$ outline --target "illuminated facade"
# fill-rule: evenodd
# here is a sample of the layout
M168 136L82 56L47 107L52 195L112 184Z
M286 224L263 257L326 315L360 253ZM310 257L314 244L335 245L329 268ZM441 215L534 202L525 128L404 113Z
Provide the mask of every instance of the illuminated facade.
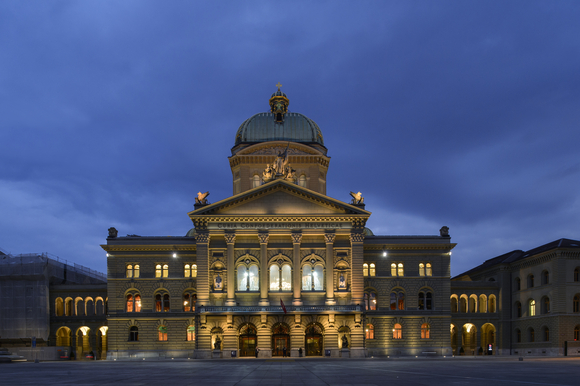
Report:
M195 227L183 237L118 237L113 228L104 248L108 253L109 332L109 358L174 356L199 358L245 356L268 357L286 355L362 357L366 354L393 355L450 354L449 331L450 251L453 247L445 227L438 236L375 236L364 226L371 213L365 210L364 197L354 194L351 204L326 196L326 175L330 162L320 129L315 122L301 114L287 112L288 98L279 89L270 99L271 112L257 114L243 122L236 135L230 163L233 179L233 196L212 204L200 193L190 217Z

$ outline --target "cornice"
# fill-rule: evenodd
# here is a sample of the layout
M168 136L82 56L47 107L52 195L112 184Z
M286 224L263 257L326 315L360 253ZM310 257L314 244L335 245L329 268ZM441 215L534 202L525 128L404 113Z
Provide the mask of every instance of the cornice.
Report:
M116 252L125 251L130 252L135 251L139 252L144 251L149 251L153 252L158 251L168 252L175 251L196 251L196 245L100 245L104 250L108 252Z
M374 250L378 251L389 250L425 250L429 249L444 250L449 251L454 248L458 244L454 243L447 244L382 244L378 244L364 245L364 251L370 251Z

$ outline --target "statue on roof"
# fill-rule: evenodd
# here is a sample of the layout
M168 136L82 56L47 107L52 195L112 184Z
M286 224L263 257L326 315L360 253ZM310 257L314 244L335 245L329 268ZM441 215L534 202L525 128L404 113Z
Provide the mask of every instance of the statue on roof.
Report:
M286 166L287 166L289 161L288 158L288 154L289 142L287 146L287 148L283 151L285 152L279 152L273 166L277 176L285 174L286 170Z
M351 204L355 205L359 205L364 204L364 198L359 190L358 194L351 191L350 194L353 199L352 198Z
M197 197L195 197L195 204L198 205L205 205L209 204L209 202L207 198L209 195L210 194L208 190L207 192L204 193L198 192Z

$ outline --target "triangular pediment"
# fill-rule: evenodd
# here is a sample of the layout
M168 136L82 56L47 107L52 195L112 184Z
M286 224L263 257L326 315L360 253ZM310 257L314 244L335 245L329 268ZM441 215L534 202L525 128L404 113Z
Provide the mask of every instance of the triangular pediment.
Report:
M276 180L261 186L198 209L188 214L191 218L208 216L259 217L318 217L322 216L326 217L341 216L369 217L370 213L360 208L307 189L284 180Z

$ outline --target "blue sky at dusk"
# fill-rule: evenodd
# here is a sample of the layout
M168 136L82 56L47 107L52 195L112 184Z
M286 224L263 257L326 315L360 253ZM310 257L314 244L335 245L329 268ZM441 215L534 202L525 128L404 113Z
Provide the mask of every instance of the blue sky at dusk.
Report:
M238 126L251 115L269 110L268 100L279 81L290 100L289 110L307 115L320 126L330 158L327 193L338 200L349 201L349 191L361 191L372 217L367 225L378 235L436 235L445 224L457 246L452 255L452 276L462 272L490 258L515 249L529 249L560 238L580 239L580 1L294 1L290 2L88 1L0 1L0 250L11 254L46 252L105 273L107 260L100 244L106 243L107 229L114 225L121 235L184 235L193 225L186 214L193 209L195 193L209 190L211 203L232 195L232 178L228 160Z

